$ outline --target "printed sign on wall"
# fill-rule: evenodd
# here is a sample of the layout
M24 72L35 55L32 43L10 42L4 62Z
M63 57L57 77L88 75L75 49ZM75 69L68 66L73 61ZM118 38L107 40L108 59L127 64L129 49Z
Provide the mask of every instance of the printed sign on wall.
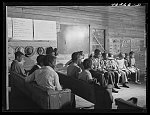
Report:
M109 52L113 54L114 55L116 55L120 53L120 39L118 38L110 38L109 41Z
M120 48L122 53L129 53L131 50L131 40L126 38L125 38L121 40L120 39L121 44L121 48Z
M33 30L32 19L17 18L12 18L13 24L13 39L18 40L33 40Z

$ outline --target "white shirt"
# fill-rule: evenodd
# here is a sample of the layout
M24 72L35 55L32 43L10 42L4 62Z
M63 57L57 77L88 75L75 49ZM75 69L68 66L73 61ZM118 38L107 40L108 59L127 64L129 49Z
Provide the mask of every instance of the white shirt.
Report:
M37 84L41 86L49 89L50 88L54 90L62 90L61 86L59 82L59 78L58 74L54 71L54 69L49 66L44 66L39 69L35 71L30 75L26 78L26 82L36 81Z
M118 68L121 69L125 69L124 59L119 59L117 60L118 64Z

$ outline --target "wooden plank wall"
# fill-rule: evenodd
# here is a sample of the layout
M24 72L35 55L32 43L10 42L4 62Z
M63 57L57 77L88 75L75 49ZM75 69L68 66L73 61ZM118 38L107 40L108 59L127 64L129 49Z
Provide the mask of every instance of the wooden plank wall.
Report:
M80 25L90 25L91 28L94 28L105 29L106 34L105 39L106 37L106 43L105 45L107 50L109 51L109 39L112 38L127 39L125 38L132 39L136 39L145 40L145 6L9 6L8 9L8 17L22 18L37 19L44 20L57 21L57 29L59 29L59 25L61 24Z

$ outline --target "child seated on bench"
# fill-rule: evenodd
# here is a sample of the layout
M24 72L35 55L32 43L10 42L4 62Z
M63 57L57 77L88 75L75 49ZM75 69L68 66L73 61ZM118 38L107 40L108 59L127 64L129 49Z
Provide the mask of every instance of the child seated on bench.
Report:
M89 70L91 69L92 65L92 60L90 59L86 59L83 61L83 65L84 69L79 75L79 79L82 80L87 81L85 82L93 83L95 81L96 83L96 79L93 78L92 75Z
M135 62L134 53L132 50L129 54L129 66L128 67L132 74L133 73L134 74L135 72L135 83L137 84L141 84L139 78L140 80L140 71L136 66Z

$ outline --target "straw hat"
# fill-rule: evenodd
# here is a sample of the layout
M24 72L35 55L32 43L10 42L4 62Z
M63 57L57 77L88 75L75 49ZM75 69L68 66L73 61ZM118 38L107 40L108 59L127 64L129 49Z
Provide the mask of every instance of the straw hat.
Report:
M32 56L34 52L34 48L31 46L26 46L24 51L26 56L28 57Z
M23 53L24 54L25 54L24 49L24 47L19 46L15 48L15 52L19 51Z
M45 51L43 47L38 47L37 50L37 54L40 55L44 54L44 50Z

